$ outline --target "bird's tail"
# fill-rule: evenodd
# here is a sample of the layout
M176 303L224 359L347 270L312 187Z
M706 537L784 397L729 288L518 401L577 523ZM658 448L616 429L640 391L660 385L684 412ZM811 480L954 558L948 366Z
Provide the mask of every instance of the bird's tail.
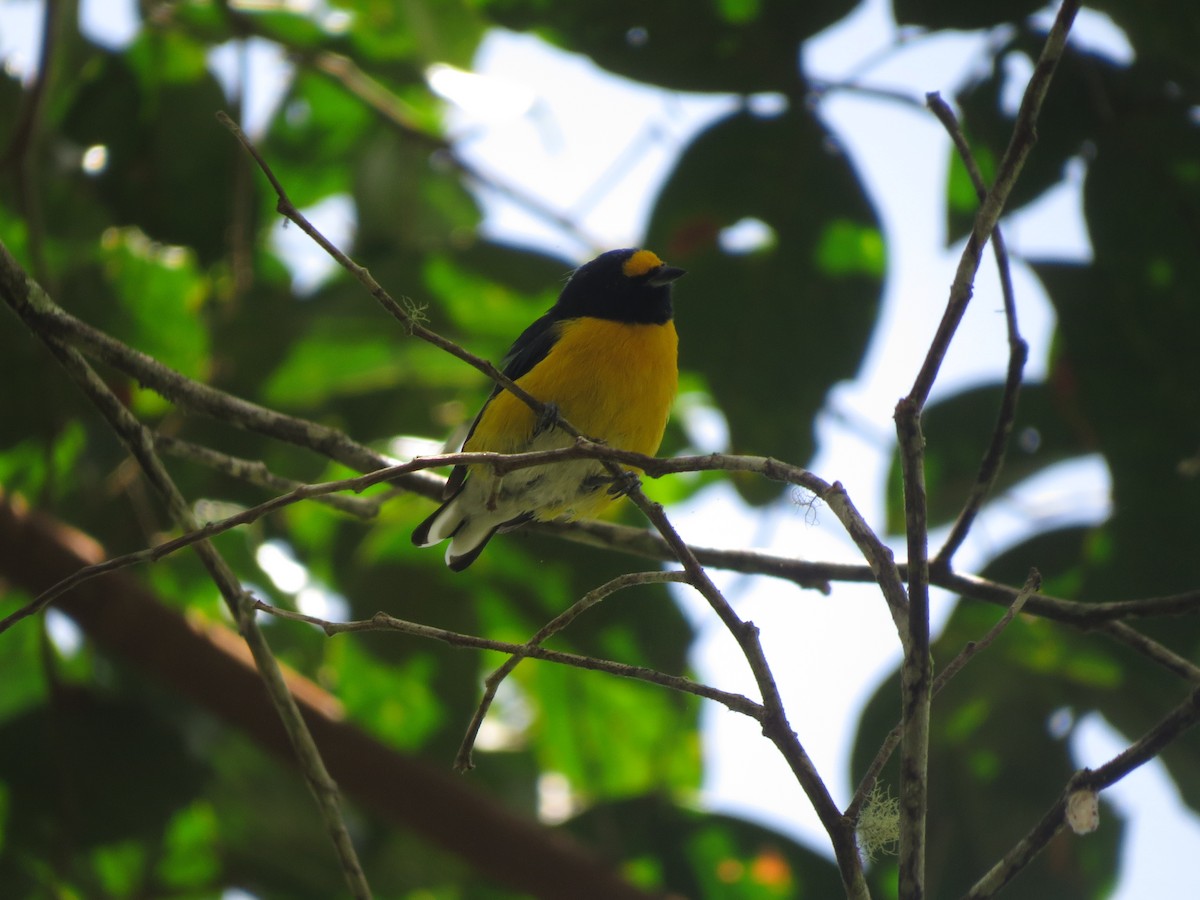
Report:
M431 546L449 538L450 542L445 555L446 565L453 571L461 571L466 568L478 557L494 534L506 523L501 519L477 511L470 513L463 511L459 495L447 501L417 527L412 534L412 542L419 547Z

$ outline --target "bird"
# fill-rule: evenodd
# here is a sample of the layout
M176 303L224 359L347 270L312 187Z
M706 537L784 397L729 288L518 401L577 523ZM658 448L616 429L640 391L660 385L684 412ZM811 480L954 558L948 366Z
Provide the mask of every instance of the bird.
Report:
M607 251L572 271L554 305L515 340L500 364L505 375L548 407L548 414L540 415L511 392L497 385L475 418L462 446L463 452L488 451L505 454L570 446L574 439L555 424L557 414L583 434L615 448L651 455L659 448L678 386L678 339L673 320L672 286L686 271L667 265L651 250L630 248ZM498 475L489 467L456 466L446 482L442 503L412 534L413 543L422 548L450 539L444 560L451 571L462 571L474 562L494 535L533 521L569 520L597 515L615 499L614 479L599 461L584 459L535 466Z

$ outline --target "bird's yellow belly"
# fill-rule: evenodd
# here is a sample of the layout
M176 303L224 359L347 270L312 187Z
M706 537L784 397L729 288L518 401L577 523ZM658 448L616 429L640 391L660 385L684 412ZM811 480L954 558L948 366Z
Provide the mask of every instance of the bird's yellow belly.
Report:
M559 338L545 358L516 383L542 401L556 404L562 416L581 432L615 447L650 455L658 450L677 388L677 334L671 321L661 325L633 324L584 317L561 323ZM581 461L512 472L501 481L485 477L493 504L522 506L541 519L595 515L612 501L604 487L596 488L595 477L604 471L596 461ZM526 404L503 390L489 402L464 450L508 453L570 445L572 438L557 429L535 435L537 418Z

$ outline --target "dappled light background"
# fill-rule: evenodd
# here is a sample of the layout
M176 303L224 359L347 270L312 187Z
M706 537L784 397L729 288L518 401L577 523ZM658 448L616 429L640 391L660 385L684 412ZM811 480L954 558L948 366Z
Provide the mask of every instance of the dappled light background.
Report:
M300 232L271 215L272 201L248 169L236 175L232 142L211 119L216 104L233 109L317 227L396 293L411 296L433 327L492 360L551 299L569 268L608 247L646 245L690 273L675 289L683 384L664 451L772 454L840 482L879 532L897 536L902 526L892 412L910 386L945 305L974 201L942 126L922 107L928 91L960 103L968 136L992 169L1052 12L1029 4L1009 23L975 3L959 16L911 3L821 3L792 19L781 3L715 3L697 17L695 60L685 40L668 40L669 16L583 27L595 4L463 4L463 26L430 11L428 43L413 47L415 29L392 21L375 43L354 31L370 11L355 5L264 8L261 32L217 41L224 25L197 5L150 38L131 2L84 0L79 16L90 50L63 131L98 150L82 168L104 205L133 184L163 208L125 213L89 236L109 276L105 302L136 309L136 294L154 277L171 279L177 308L114 314L56 278L60 303L186 372L232 392L322 421L398 456L434 451L466 422L488 389L481 375L409 340ZM956 568L1018 584L1035 564L1048 578L1048 592L1078 598L1106 580L1097 542L1121 559L1128 532L1103 530L1114 514L1113 443L1077 390L1107 365L1096 345L1062 332L1059 312L1089 290L1070 280L1097 261L1083 196L1100 140L1064 110L1089 77L1141 83L1137 39L1170 61L1169 41L1084 9L1040 127L1027 187L1001 222L1011 254L1020 328L1030 347L1026 391L1001 485L956 558ZM577 817L577 833L591 836L642 799L727 815L769 829L760 846L792 842L829 858L828 842L799 786L754 721L642 686L615 688L527 661L501 697L481 741L479 779L555 824ZM1128 659L1043 622L1013 624L1013 650L999 643L933 709L958 729L934 752L931 867L937 882L961 891L1039 816L1073 767L1101 764L1162 712L1133 715L1129 695L1158 683L1120 673ZM519 641L587 588L637 562L540 536L498 538L470 575L453 576L440 568L440 553L417 554L406 533L427 513L427 502L411 496L391 503L376 526L335 520L327 511L296 507L283 524L258 526L235 551L257 590L323 619L362 618L383 607L398 616ZM871 751L895 718L900 650L878 587L836 583L828 595L758 576L713 573L742 617L760 628L793 725L836 799L844 807ZM284 623L268 625L284 659L321 682L345 702L347 714L392 745L448 765L486 662L373 636L329 642ZM1117 860L1083 849L1077 895L1115 882L1113 897L1170 896L1193 879L1199 768L1191 742L1174 759L1174 770L1155 760L1104 795L1102 833L1082 840L1121 851ZM928 426L933 547L946 536L988 437L1008 357L997 270L990 254L932 397ZM828 510L774 484L695 475L646 484L691 544L860 563L858 553ZM732 639L702 600L687 588L630 593L580 625L577 650L672 670L753 696L754 683ZM162 89L178 91L170 123L201 149L192 174L183 159L152 190L136 176L109 95L139 78L143 95L161 51L172 61ZM311 481L342 471L172 417L161 401L130 387L133 408ZM230 184L254 207L246 215L264 239L229 255L226 210L175 220L178 192L193 177L232 202ZM6 72L32 78L39 50L40 4L13 2L0 11ZM391 90L389 128L350 77L317 75L307 53L337 35L347 53ZM945 655L983 633L999 613L935 592L935 632ZM1160 578L1143 591L1121 577L1112 600L1194 588L1195 567L1158 536ZM181 604L220 614L195 574L145 573ZM256 503L258 494L192 473L196 494L232 504ZM30 413L24 428L61 449L82 427ZM756 54L755 37L773 33L772 16L814 36L795 45L791 72L778 35ZM64 616L46 620L65 659L88 652ZM166 140L148 116L166 114L144 98L140 141ZM227 740L205 737L231 759L227 771L257 772ZM723 28L744 44L711 63L705 58ZM980 790L956 810L953 783L975 779ZM101 523L101 503L81 503L77 525ZM134 545L143 523L117 530L105 541ZM633 870L646 847L608 851ZM1050 897L1054 878L1040 868L1025 875ZM1003 795L1022 795L979 836ZM1171 777L1191 768L1184 801ZM116 450L90 467L117 467Z

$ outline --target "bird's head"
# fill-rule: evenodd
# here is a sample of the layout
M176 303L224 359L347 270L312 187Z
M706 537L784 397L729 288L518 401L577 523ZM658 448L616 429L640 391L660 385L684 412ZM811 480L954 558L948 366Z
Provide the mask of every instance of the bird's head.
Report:
M685 273L683 269L668 266L652 251L641 249L622 249L606 252L576 269L565 286L556 305L559 313L565 318L585 316L632 323L661 324L672 319L671 285Z

